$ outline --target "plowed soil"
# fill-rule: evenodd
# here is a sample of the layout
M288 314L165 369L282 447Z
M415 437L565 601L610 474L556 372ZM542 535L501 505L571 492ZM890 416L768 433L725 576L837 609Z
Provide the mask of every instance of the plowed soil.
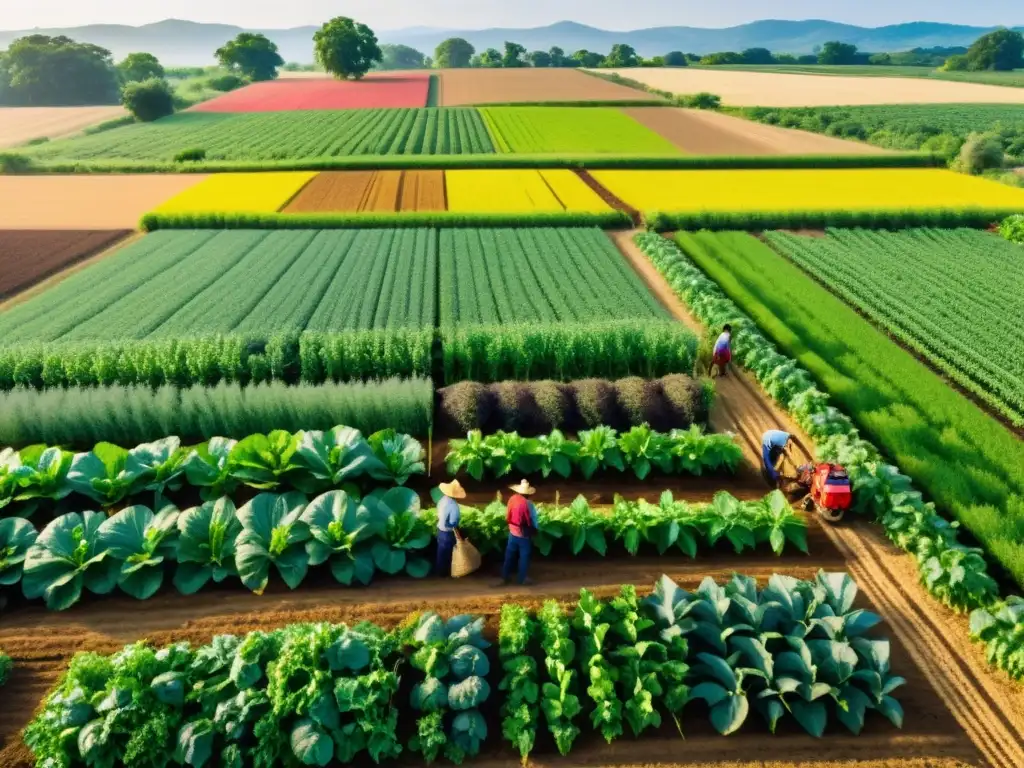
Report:
M69 266L77 263L106 248L130 234L128 230L95 231L5 230L0 232L0 301L6 300Z
M623 110L639 122L666 138L688 155L722 155L745 156L778 155L803 155L884 154L885 150L863 143L845 140L802 131L757 123L717 112L685 109L633 107Z
M587 101L664 101L660 97L569 69L478 69L450 69L440 71L440 106L457 106L482 104Z
M338 171L320 173L283 210L287 213L362 212L431 211L445 211L444 171Z
M142 215L207 178L200 174L158 175L140 175L17 176L0 176L0 229L99 230L136 229Z
M54 139L70 135L96 124L121 117L128 113L120 106L95 106L93 107L10 107L0 108L0 148L16 146L40 138Z

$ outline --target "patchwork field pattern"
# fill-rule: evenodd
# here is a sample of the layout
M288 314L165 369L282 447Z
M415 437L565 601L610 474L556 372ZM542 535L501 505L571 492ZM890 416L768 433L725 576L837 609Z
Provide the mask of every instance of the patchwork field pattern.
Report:
M638 122L619 109L604 107L575 108L571 107L487 107L480 110L488 127L497 150L504 153L553 154L679 155L679 151L674 144Z
M40 161L104 161L169 162L180 152L191 149L204 149L207 160L248 161L325 158L358 155L480 154L494 153L487 129L477 109L375 109L340 111L333 110L240 114L182 112L149 124L134 124L90 136L52 142L32 148L27 154Z
M127 114L122 106L101 106L97 107L0 107L0 148L13 147L35 139L44 138L54 138L67 135L102 122L119 118Z
M354 171L324 172L315 177L283 210L287 213L434 211L446 211L444 179L444 171Z
M639 101L662 102L661 97L643 91L620 85L570 69L528 68L492 69L484 68L440 70L440 106L460 106L480 104L559 102L614 101L634 102Z
M828 238L808 238L781 232L766 233L766 242L931 363L935 367L1018 425L1024 425L1024 346L1019 321L1024 315L1024 278L1020 248L993 234L976 230L927 230L892 232L861 230L829 230Z
M770 170L662 171L628 170L592 171L593 177L616 196L641 211L684 212L759 212L859 210L1006 209L1024 209L1024 190L942 169L856 169L822 170Z
M13 296L55 273L109 247L129 234L128 230L111 231L34 230L0 230L0 301Z
M665 319L669 316L605 234L597 228L543 229L440 230L440 321L442 325L527 323L650 318Z
M450 170L445 172L449 211L464 212L526 213L537 211L556 212L570 211L601 212L610 210L609 206L571 170Z
M157 207L153 212L166 214L215 212L236 213L267 213L279 211L305 186L318 175L313 172L269 172L254 174L218 174L210 176L197 185L188 189Z
M336 80L326 77L315 79L296 79L255 83L192 107L193 112L251 112L425 107L427 102L429 75L400 76L372 76L359 80Z

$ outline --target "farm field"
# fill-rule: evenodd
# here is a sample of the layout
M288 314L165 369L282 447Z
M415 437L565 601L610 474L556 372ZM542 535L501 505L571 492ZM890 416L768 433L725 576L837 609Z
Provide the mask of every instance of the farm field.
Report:
M0 230L0 301L6 300L54 274L109 247L130 234L129 230L96 231L31 230Z
M895 211L963 208L1024 209L1024 190L942 169L849 169L819 170L788 169L784 170L669 171L597 170L591 174L601 185L633 207L643 211L682 212L760 212L858 210L890 210Z
M599 70L603 73L614 73L659 89L678 94L709 92L719 95L724 105L777 107L858 105L865 104L918 104L965 103L1024 104L1024 90L1000 86L926 79L843 77L826 77L804 74L784 74L687 68L631 68L616 70Z
M610 210L609 206L571 170L453 170L445 172L448 208L452 212L484 212L513 213L578 211L583 212L600 212Z
M122 106L102 106L98 107L0 107L0 149L17 146L32 140L42 138L53 139L69 135L103 122L123 117L126 113Z
M238 213L266 213L279 211L283 207L318 175L314 172L269 172L249 174L216 174L209 177L156 207L153 212L166 214L215 212Z
M175 196L203 182L206 177L199 174L180 175L152 175L0 176L0 229L97 230L136 229L142 215Z
M672 142L683 153L691 155L721 155L744 156L782 155L837 155L874 154L884 151L866 144L792 129L755 123L715 111L669 108L630 107L622 110L638 122Z
M532 154L563 154L671 155L679 153L674 145L618 109L605 107L488 107L480 110L498 152Z
M665 319L666 312L600 229L547 229L441 230L440 235L440 324L445 325L538 322L644 318Z
M679 244L701 269L766 332L780 348L807 368L870 439L916 481L940 507L952 513L1020 584L1024 584L1024 544L1018 532L1024 527L1024 443L946 382L794 265L755 238L743 233L678 235Z
M475 109L423 109L359 110L329 110L239 114L182 112L149 124L134 124L90 136L49 143L31 149L27 154L38 161L99 161L170 162L177 154L190 149L205 149L207 160L244 161L324 158L353 155L486 154L494 151L483 120Z
M853 230L830 230L827 238L803 237L783 232L765 233L766 242L867 316L881 328L925 358L930 364L1018 426L1024 425L1024 346L1016 319L1024 316L1024 279L1020 270L1020 248L991 233L975 230L911 230L896 233Z
M320 173L294 197L284 209L286 213L344 212L446 211L444 171L345 171Z
M842 76L896 78L919 78L983 84L1010 87L1024 87L1024 70L1004 71L945 71L939 68L893 65L717 65L708 68L727 71L741 71L782 74L799 74L825 76ZM700 69L701 65L690 65Z
M296 79L255 83L192 107L190 111L217 113L365 109L426 107L430 76L423 74L419 75L391 76L372 75L357 81L340 81L329 78Z
M661 97L621 85L602 80L571 69L482 69L440 69L440 106L468 106L482 104L561 102L614 101L632 102L641 101L662 102Z

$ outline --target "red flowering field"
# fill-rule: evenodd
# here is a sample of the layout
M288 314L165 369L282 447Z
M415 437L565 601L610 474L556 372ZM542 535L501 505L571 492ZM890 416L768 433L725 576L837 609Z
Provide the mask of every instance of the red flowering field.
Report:
M328 79L289 79L256 83L193 107L191 111L214 112L259 112L278 111L422 107L426 106L430 77L426 75L369 77L358 81L343 81Z

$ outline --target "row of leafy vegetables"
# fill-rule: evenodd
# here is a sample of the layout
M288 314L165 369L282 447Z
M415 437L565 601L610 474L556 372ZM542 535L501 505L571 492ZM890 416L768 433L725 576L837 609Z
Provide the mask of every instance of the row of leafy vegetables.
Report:
M502 718L501 735L525 760L535 748L539 729L548 729L559 752L568 755L581 732L596 732L608 741L642 734L670 717L683 736L687 720L707 716L720 734L733 734L755 715L773 733L780 721L791 718L812 736L821 736L832 722L857 735L870 717L883 717L900 728L904 714L893 693L904 681L890 671L890 642L873 634L880 617L854 607L857 587L845 573L820 573L812 582L774 575L762 591L752 578L736 575L724 586L707 579L691 594L663 576L650 597L640 600L634 586L623 586L618 595L604 601L583 589L575 606L549 601L535 614L511 602L501 608L497 654L484 634L484 620L463 614L446 619L431 611L415 615L390 632L367 622L358 625L298 624L242 636L219 636L197 649L183 642L157 650L138 642L111 656L80 652L25 731L25 741L39 765L61 768L120 765L251 766L324 766L333 762L390 764L408 750L429 764L442 756L458 765L497 741L482 710L493 698Z
M216 437L197 446L184 446L177 436L127 449L108 443L99 443L89 452L75 453L39 444L16 451L8 448L0 451L0 510L13 502L31 502L41 499L59 500L77 493L107 508L137 494L178 489L184 484L201 489L204 500L231 494L241 485L263 490L284 489L313 494L365 480L377 484L404 485L413 475L426 473L423 446L412 437L387 429L365 437L354 428L339 426L327 431L274 431L267 434L253 434L239 441Z
M667 474L684 474L701 475L704 471L735 470L742 457L742 450L733 436L726 434L706 434L697 424L688 429L659 433L643 423L621 434L607 425L581 431L575 440L569 439L559 430L534 438L521 437L517 432L500 432L484 437L478 429L468 433L466 439L450 441L446 462L449 473L453 475L464 469L473 479L480 480L485 476L502 477L514 470L525 475L540 473L545 479L552 473L567 478L576 473L589 480L596 472L612 470L623 472L630 469L641 481L655 469Z
M310 500L298 492L260 494L238 509L227 496L183 511L168 503L155 510L137 504L110 516L94 511L68 513L53 520L40 532L25 518L0 519L0 587L20 586L26 599L43 599L49 609L64 610L78 601L84 590L102 596L118 589L142 601L154 595L168 578L179 592L192 595L210 583L238 582L260 595L275 575L290 589L298 588L313 568L324 567L341 585L368 584L378 572L424 578L432 568L428 556L436 528L436 509L421 509L419 496L410 489L398 487L388 490L378 489L360 497L343 490L330 491ZM708 506L675 501L667 491L656 504L617 499L610 515L591 509L582 495L570 505L540 506L536 549L542 557L557 552L575 555L586 549L605 555L613 544L633 556L644 546L663 554L676 552L694 558L699 550L726 540L738 553L764 545L780 555L787 544L807 552L805 524L778 491L756 502L741 502L723 492ZM484 554L502 551L507 537L505 506L498 500L483 510L465 508L461 528Z
M938 601L959 612L971 611L971 636L986 644L989 662L1018 679L1024 679L1024 600L1016 596L1000 598L998 583L990 576L983 551L960 542L958 525L943 518L897 467L886 463L876 448L862 437L850 419L830 404L828 395L817 388L810 373L792 359L782 355L745 314L672 241L652 233L640 233L634 239L679 296L707 327L733 326L734 360L755 375L768 394L791 414L817 445L819 458L845 465L853 485L857 511L875 516L892 542L915 558L923 585Z

